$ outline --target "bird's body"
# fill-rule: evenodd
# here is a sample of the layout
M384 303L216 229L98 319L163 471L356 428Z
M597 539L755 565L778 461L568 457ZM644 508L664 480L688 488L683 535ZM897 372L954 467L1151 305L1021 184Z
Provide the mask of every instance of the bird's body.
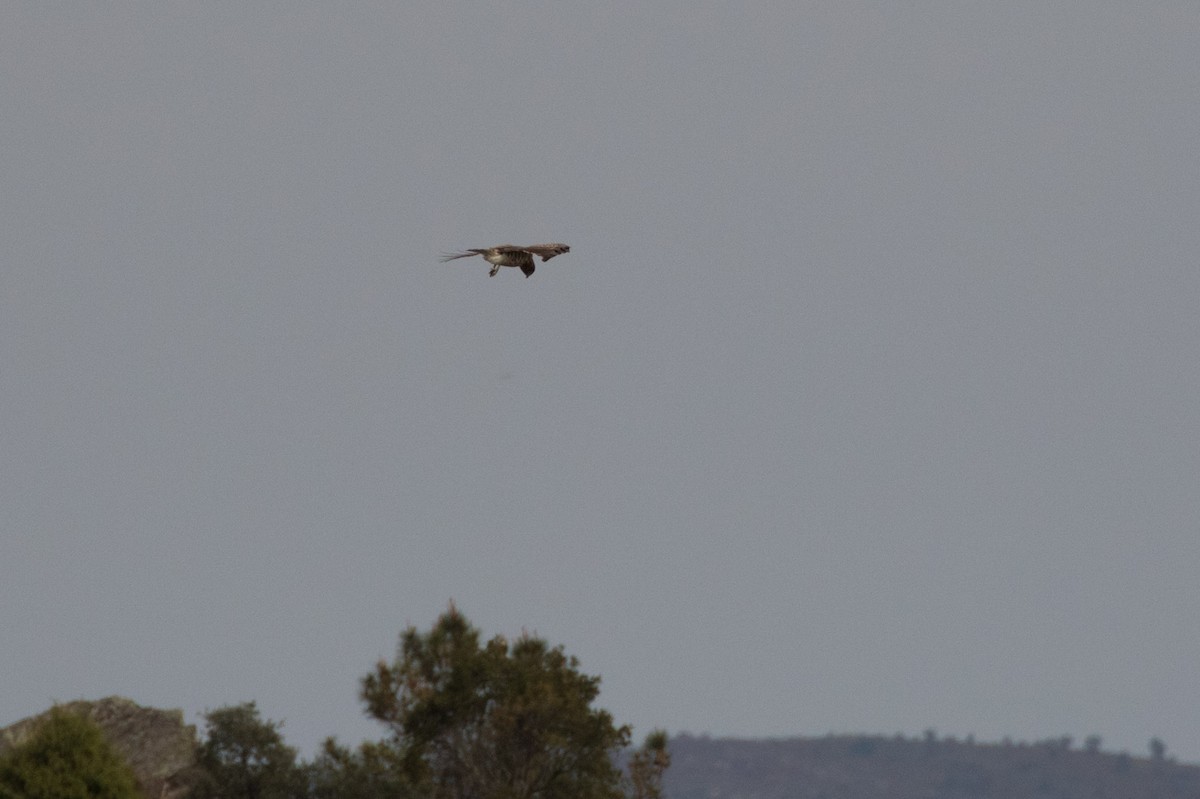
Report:
M501 266L517 267L528 277L535 272L534 256L541 256L543 263L556 256L570 251L569 245L558 243L549 243L522 247L506 244L487 248L467 250L442 256L442 262L479 255L492 265L489 276L495 276Z

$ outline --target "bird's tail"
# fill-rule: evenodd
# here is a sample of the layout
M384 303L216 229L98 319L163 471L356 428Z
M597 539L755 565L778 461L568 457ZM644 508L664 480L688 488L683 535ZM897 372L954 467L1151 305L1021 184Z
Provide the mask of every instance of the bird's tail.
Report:
M445 253L440 257L440 261L444 263L450 261L457 259L469 257L482 254L483 250L468 250L463 252L453 253Z

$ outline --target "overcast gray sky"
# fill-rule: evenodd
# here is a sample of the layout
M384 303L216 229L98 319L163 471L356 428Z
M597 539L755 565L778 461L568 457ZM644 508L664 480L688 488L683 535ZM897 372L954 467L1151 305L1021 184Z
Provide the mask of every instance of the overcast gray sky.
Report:
M68 700L117 694L189 714L252 698L306 752L331 733L351 743L383 732L361 715L357 683L409 623L427 628L451 598L487 634L536 631L604 678L600 703L635 728L746 736L871 732L1033 739L1101 734L1107 748L1142 753L1155 735L1180 759L1200 762L1200 589L1200 5L1181 3L465 2L403 3L7 4L0 16L0 537L0 724ZM483 260L437 263L443 250L544 240L573 247L526 279L511 268L490 280Z

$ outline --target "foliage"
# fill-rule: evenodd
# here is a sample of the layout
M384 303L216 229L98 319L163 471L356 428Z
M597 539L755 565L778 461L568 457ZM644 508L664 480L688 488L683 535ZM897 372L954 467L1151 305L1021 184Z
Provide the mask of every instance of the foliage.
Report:
M628 768L629 799L662 799L662 778L670 763L670 756L667 746L667 734L661 730L655 730L647 736L641 748L630 757Z
M326 739L320 754L307 766L308 795L314 799L376 799L380 797L400 798L414 795L412 788L403 775L395 756L395 749L385 744L365 743L354 751L341 747L332 739Z
M0 799L135 799L138 795L133 772L111 746L97 726L82 716L54 708L29 739L0 758Z
M616 799L621 796L621 777L613 758L629 741L629 728L615 726L610 713L590 707L598 694L599 678L580 673L577 660L527 634L511 643L500 635L481 645L479 632L452 606L425 635L410 627L402 634L398 655L393 663L381 662L362 682L362 697L370 715L390 727L398 765L412 786L423 795L439 799L528 799Z
M215 710L206 713L207 738L201 748L199 764L204 774L193 794L198 799L217 797L224 799L286 799L304 794L303 772L296 766L296 751L285 745L280 730L281 724L260 718L254 701Z
M577 659L527 634L511 642L500 636L483 643L478 631L452 607L424 634L411 627L403 632L394 663L381 662L362 682L362 696L369 714L389 727L388 739L347 749L330 738L311 762L298 763L296 751L285 744L279 723L261 718L254 701L206 712L206 734L193 765L172 775L172 790L185 790L190 799L593 799L662 799L662 776L670 761L665 733L655 730L640 749L627 755L628 773L623 775L616 762L629 742L629 727L616 726L610 714L592 706L599 693L599 678L581 673ZM0 758L0 799L132 799L138 795L132 771L114 754L101 731L81 716L56 708L28 743ZM189 754L194 739L188 728Z

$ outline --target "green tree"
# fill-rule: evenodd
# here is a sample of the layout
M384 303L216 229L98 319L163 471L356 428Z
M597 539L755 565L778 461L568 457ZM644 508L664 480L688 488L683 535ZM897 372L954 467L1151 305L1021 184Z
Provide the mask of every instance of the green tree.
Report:
M397 762L395 749L385 743L364 743L356 750L345 749L332 738L326 740L319 755L306 766L309 795L313 799L377 799L381 797L400 799L414 795L411 785L405 778Z
M55 707L28 740L6 753L0 760L0 799L137 799L136 779L131 769L110 745L99 728L85 717L64 711Z
M631 755L628 768L629 799L662 799L662 777L670 763L670 756L667 746L667 736L664 731L656 730L648 735L640 749Z
M296 766L296 751L285 745L280 730L281 724L261 719L254 701L226 707L205 713L207 737L201 748L199 762L203 775L193 794L198 799L220 798L225 799L287 799L305 794L303 771Z
M399 768L415 791L435 799L617 799L622 796L622 777L614 758L629 742L629 727L615 725L610 713L590 706L599 693L599 678L580 673L577 659L533 636L524 635L511 643L500 635L482 644L479 632L452 606L425 635L410 626L401 636L397 657L392 663L382 662L363 681L361 695L369 714L390 728ZM640 799L656 799L651 792ZM665 755L665 735L660 749Z

